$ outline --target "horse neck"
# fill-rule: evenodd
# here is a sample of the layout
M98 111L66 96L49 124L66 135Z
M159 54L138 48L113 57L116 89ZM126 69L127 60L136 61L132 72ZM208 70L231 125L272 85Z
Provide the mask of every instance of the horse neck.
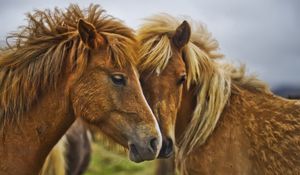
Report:
M226 105L225 106L221 115L221 119L224 115L236 116L230 112L235 111L240 111L241 109L253 111L253 106L245 105L250 101L255 104L259 104L262 99L266 102L268 101L269 105L272 105L270 98L279 100L278 98L271 95L267 93L261 92L253 92L249 90L243 88L233 82L231 89L231 94ZM190 121L192 120L193 114L197 104L197 99L198 89L196 85L190 85L192 86L188 89L184 86L182 95L181 104L177 114L175 129L176 140L179 141L188 126Z
M30 110L22 116L22 119L19 124L12 124L5 126L4 131L0 136L0 158L1 156L0 174L37 174L42 166L47 155L51 149L67 130L74 120L73 112L69 106L68 96L65 91L65 86L61 85L55 89L55 90L43 95Z

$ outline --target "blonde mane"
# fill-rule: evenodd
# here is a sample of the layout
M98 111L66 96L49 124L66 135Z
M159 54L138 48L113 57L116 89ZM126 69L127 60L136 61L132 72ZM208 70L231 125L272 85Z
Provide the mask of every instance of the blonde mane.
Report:
M222 54L218 53L219 44L207 30L205 26L188 18L186 19L191 26L191 36L190 41L183 50L183 54L187 65L187 83L188 87L192 86L196 86L199 90L197 94L197 104L192 117L191 121L187 127L186 131L183 133L183 137L177 140L179 148L176 156L181 173L186 174L185 158L197 147L203 144L212 133L215 128L223 110L229 99L231 91L231 87L233 83L247 88L262 91L269 91L264 83L262 83L252 76L245 76L245 67L237 68L231 65L218 62L218 58L223 58ZM166 14L162 14L148 18L138 31L137 36L141 47L137 63L140 72L147 71L151 71L159 73L166 67L170 58L172 57L171 38L183 19L177 19Z
M66 10L56 9L52 11L48 10L37 10L32 14L27 15L28 26L22 26L20 31L12 34L8 39L13 39L13 45L8 44L7 48L1 50L0 57L0 126L6 123L20 120L20 116L29 109L46 90L55 88L63 75L67 63L80 72L84 71L88 62L89 50L82 42L77 30L77 23L79 19L83 19L94 25L97 31L106 39L108 44L107 51L112 62L118 66L123 66L126 64L133 64L135 59L134 50L134 46L135 40L133 31L118 20L110 16L106 15L104 10L97 5L91 5L86 9L81 9L76 5L71 5ZM71 63L66 59L71 58Z

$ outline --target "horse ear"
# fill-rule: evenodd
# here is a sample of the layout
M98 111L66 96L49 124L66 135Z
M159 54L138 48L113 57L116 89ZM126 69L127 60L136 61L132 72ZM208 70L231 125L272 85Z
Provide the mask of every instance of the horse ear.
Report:
M181 25L177 27L177 28L174 35L173 34L172 40L174 44L177 48L181 48L185 46L189 41L191 33L191 29L190 26L187 21L183 21Z
M82 19L81 18L78 22L78 31L81 39L86 46L90 48L95 49L99 47L104 44L104 38L99 34L97 32L96 28L90 23L89 23Z

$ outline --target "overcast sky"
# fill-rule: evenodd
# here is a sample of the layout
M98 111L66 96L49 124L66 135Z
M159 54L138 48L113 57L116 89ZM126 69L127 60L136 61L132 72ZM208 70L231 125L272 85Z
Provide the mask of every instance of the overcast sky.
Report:
M283 84L300 86L300 0L250 0L246 1L236 0L217 1L217 0L150 0L146 1L138 0L84 0L79 1L61 0L0 0L0 40L3 40L8 33L17 29L19 25L26 24L24 20L24 14L35 9L40 9L58 7L64 8L68 7L69 3L77 3L83 7L87 7L91 3L98 3L110 14L124 21L130 26L136 28L142 22L142 18L161 12L165 12L174 15L187 15L206 24L209 30L220 43L221 52L225 54L227 58L238 64L246 63L248 72L257 74L259 78L266 81L274 87Z

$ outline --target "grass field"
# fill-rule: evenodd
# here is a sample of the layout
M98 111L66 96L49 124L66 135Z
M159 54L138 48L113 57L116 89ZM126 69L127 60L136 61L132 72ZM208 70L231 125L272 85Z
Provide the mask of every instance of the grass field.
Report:
M130 161L128 157L128 156L115 153L112 151L107 150L104 146L98 143L93 143L92 147L93 151L92 155L92 159L89 166L88 171L84 174L87 175L153 175L155 170L154 161L149 161L141 163L138 164Z

